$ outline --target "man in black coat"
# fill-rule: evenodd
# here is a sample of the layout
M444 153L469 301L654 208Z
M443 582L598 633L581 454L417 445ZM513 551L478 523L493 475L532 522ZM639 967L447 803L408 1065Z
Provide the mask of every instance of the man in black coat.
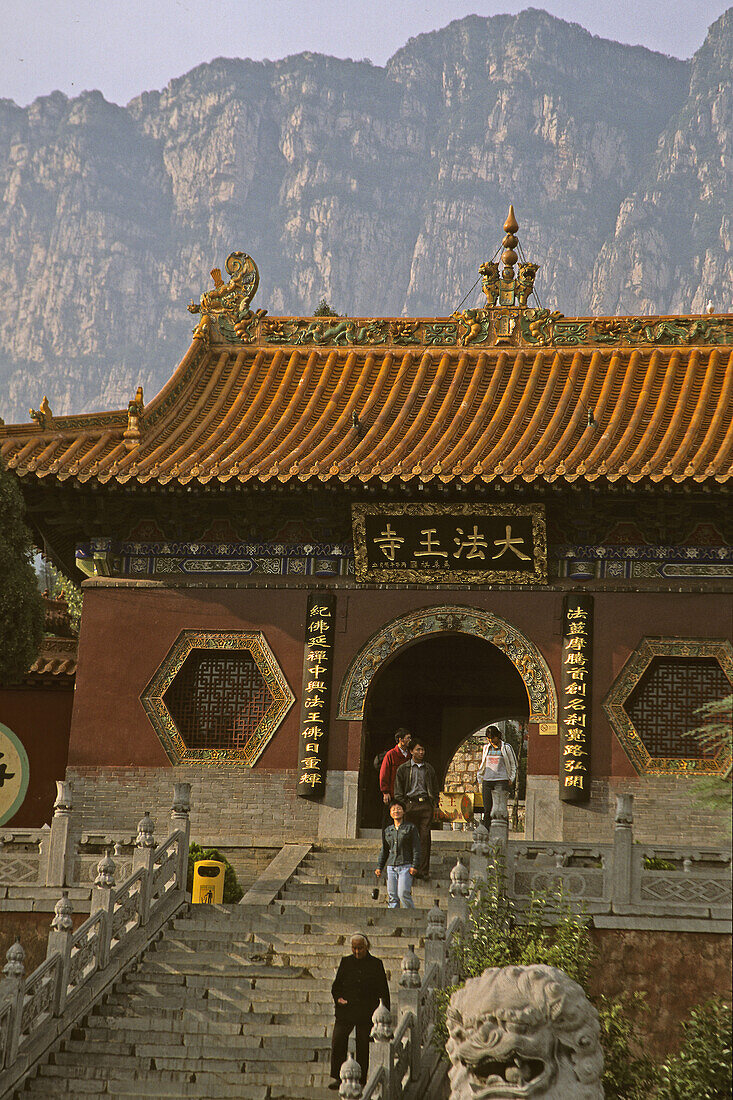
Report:
M390 1008L390 996L385 971L381 960L370 954L368 937L357 932L351 938L351 954L342 958L331 990L335 1005L335 1021L332 1039L330 1082L329 1088L335 1091L340 1087L340 1069L347 1056L349 1034L356 1027L356 1059L361 1069L363 1087L367 1082L369 1058L369 1038L372 1025L372 1016L381 999Z
M416 878L428 880L430 871L431 837L430 828L438 802L439 790L437 778L434 768L425 761L425 747L423 742L414 738L411 745L411 759L403 764L397 769L394 788L395 797L405 804L405 821L416 826L419 834L421 855L420 864L417 870Z

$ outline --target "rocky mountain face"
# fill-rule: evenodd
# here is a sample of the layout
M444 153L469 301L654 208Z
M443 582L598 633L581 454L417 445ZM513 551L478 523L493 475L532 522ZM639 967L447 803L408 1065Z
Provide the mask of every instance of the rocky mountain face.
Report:
M55 413L122 407L142 382L147 399L162 385L187 347L193 322L184 305L210 285L208 272L235 249L246 249L260 265L261 285L253 306L287 314L312 313L323 295L341 312L356 315L441 315L456 308L498 245L509 202L515 203L524 252L542 265L536 285L542 304L572 313L692 311L711 296L720 310L730 309L732 283L730 177L733 8L711 26L706 42L690 63L604 40L537 10L487 19L471 16L409 41L384 67L309 54L263 63L220 59L197 68L159 92L147 92L122 109L93 91L71 101L58 92L25 108L0 100L0 286L5 307L0 326L0 415L24 421L46 392Z

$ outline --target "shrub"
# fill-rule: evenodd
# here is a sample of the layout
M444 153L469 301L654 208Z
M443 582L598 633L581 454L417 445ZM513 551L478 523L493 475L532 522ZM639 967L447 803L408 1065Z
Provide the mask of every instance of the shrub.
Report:
M606 1100L645 1100L654 1095L654 1087L658 1079L658 1069L643 1051L640 1044L639 1030L635 1022L644 1013L649 1012L644 993L638 991L631 994L626 992L612 999L601 996L594 1002L599 1014L604 1061L603 1089Z
M685 1036L683 1044L678 1053L668 1057L660 1068L660 1084L655 1096L660 1100L729 1100L733 1086L731 1063L732 1048L731 1033L733 1022L730 1006L719 998L714 998L692 1011L689 1019L683 1026Z
M234 904L240 901L245 893L239 884L234 870L226 858L216 849L202 849L199 845L192 843L189 848L187 880L186 890L190 893L192 892L194 863L203 859L219 861L226 865L224 881L223 904Z
M582 986L586 987L595 954L589 931L589 922L585 917L574 912L568 899L559 891L549 891L533 894L526 912L519 916L514 905L503 893L503 866L496 860L488 869L486 883L480 883L469 903L468 919L464 932L454 938L451 951L458 970L459 983L436 993L436 1022L434 1041L443 1051L448 1037L445 1017L450 995L470 978L478 976L487 968L517 965L545 964L561 969Z

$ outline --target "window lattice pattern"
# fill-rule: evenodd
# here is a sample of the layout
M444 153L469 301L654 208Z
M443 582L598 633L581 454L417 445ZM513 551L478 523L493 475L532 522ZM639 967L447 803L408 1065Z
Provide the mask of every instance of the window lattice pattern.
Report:
M690 729L701 724L701 716L695 712L703 705L730 694L730 684L718 661L712 658L655 657L624 705L625 710L649 753L653 757L704 759L715 754L694 738L686 735Z
M164 700L187 746L191 749L243 749L274 700L251 654L246 650L226 653L194 650L189 655L165 694Z

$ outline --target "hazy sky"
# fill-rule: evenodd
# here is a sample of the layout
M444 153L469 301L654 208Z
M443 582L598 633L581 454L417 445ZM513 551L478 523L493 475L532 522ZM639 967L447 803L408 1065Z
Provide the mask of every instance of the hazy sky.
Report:
M123 104L143 90L158 89L200 63L219 56L277 59L306 50L359 59L366 57L381 65L411 37L472 13L486 16L538 6L565 20L579 23L593 34L687 58L702 44L708 26L730 5L722 0L536 0L533 4L509 0L206 0L1 0L3 61L0 70L0 98L10 98L23 105L58 88L72 97L85 89L99 88L108 100Z

